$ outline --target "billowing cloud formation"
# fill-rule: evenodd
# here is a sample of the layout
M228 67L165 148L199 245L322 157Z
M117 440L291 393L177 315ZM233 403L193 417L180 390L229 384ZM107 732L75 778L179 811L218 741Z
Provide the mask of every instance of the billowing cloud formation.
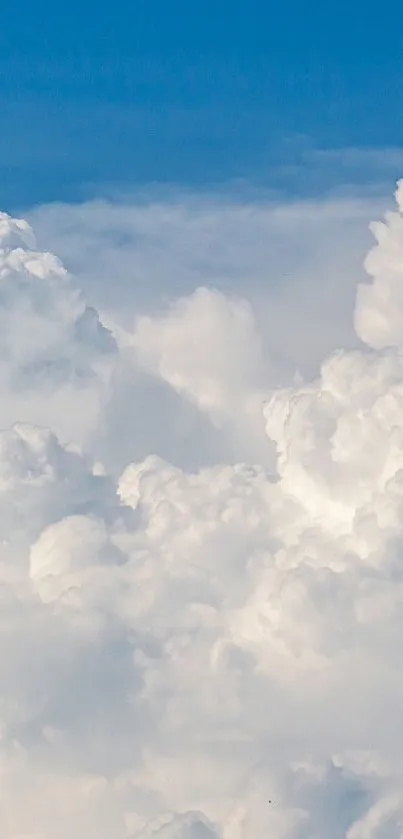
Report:
M214 426L224 430L238 441L248 439L249 445L246 449L248 456L254 456L265 444L261 410L264 388L273 383L274 371L264 354L251 307L244 300L232 298L215 290L200 287L189 297L180 299L162 316L138 318L133 336L128 341L135 351L139 364L159 377L208 416Z
M279 202L264 194L251 201L242 193L219 196L176 194L162 201L151 194L147 202L136 194L124 201L89 201L79 205L53 204L35 208L28 214L42 247L59 255L74 272L93 305L123 327L130 329L135 315L160 313L164 300L172 303L166 314L178 312L176 302L191 297L197 288L217 291L236 299L245 298L253 307L253 314L270 361L285 356L309 378L316 375L318 362L337 346L358 346L351 316L358 281L366 277L361 261L372 240L367 227L371 219L381 217L389 201L365 193L359 198L347 194L299 202Z
M261 352L252 313L246 302L230 300L223 294L200 287L192 297L178 301L167 317L157 318L144 317L139 319L134 338L134 344L145 363L180 393L188 395L201 410L205 410L217 421L228 414L233 415L239 401L246 389L252 389L256 378L261 372Z
M113 336L100 324L96 311L86 305L81 292L75 287L71 278L58 260L52 254L36 252L34 235L25 221L11 219L3 213L0 217L0 386L2 423L4 427L20 418L40 424L51 424L64 439L72 432L81 439L96 420L102 398L102 390L108 380L115 351Z
M0 836L8 839L192 839L389 839L401 835L403 819L403 683L400 664L403 629L403 372L399 281L403 285L403 207L396 212L388 216L367 264L374 281L358 293L354 318L363 348L338 351L324 361L316 381L273 389L253 308L238 298L202 288L163 311L136 319L120 350L55 258L34 252L32 234L23 222L0 217L4 237L1 357L5 411L0 440L0 634ZM207 463L196 472L186 471L153 452L139 462L128 463L117 482L93 457L104 410L112 412L121 365L135 377L147 371L213 424L222 423L235 442L249 437L261 460ZM95 406L89 417L82 395L88 387ZM273 469L267 452L277 452Z
M358 289L355 322L357 332L364 342L377 349L390 346L398 346L402 344L403 334L403 294L401 284L401 267L403 255L403 186L400 182L395 194L399 213L387 213L386 223L372 223L371 229L379 245L371 251L366 261L366 268L369 274L373 276L372 286L362 285Z

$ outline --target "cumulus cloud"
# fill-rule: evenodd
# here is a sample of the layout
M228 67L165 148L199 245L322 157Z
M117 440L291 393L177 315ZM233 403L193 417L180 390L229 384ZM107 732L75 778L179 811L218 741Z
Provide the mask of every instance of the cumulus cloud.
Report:
M190 471L221 460L234 463L241 459L269 463L272 457L264 430L261 389L292 382L296 369L308 380L317 375L322 359L340 345L350 348L360 346L351 318L357 282L365 276L361 260L372 239L367 229L369 221L383 212L385 199L364 194L359 198L347 195L295 203L279 203L263 193L250 198L241 192L219 196L176 194L169 197L133 196L123 201L91 201L78 205L51 205L35 208L28 214L42 247L62 257L120 345L119 363L112 377L113 398L107 398L94 442L97 453L117 478L130 460L141 460L152 451ZM201 412L197 406L209 396L216 404ZM169 356L176 341L176 351L177 370ZM215 326L222 310L220 343ZM175 391L167 379L174 373L178 383ZM201 334L202 322L210 324L208 336ZM182 328L172 337L179 316ZM230 348L239 363L231 366ZM192 362L192 381L186 372ZM137 340L137 350L133 353L133 339Z
M401 834L403 802L401 637L403 632L403 375L400 285L403 281L402 186L398 186L396 210L374 232L379 244L366 262L372 280L358 291L355 309L356 345L337 350L323 360L317 378L276 383L255 299L205 286L122 321L114 337L55 258L35 251L33 235L26 223L1 216L3 289L0 314L6 330L0 340L3 424L0 434L0 775L0 836L9 839L199 839L390 839ZM151 450L118 472L99 461L102 434L107 435L110 461L114 450L113 426L104 419L123 398L131 376L134 395L147 375L210 424L217 441L231 436L231 459L223 445L192 470ZM158 412L150 421L162 426L168 419ZM91 411L82 397L89 390Z
M399 183L396 192L396 200L398 212L388 213L385 222L372 223L371 228L378 245L370 251L365 263L367 272L374 278L372 284L360 285L358 289L355 316L355 324L358 335L363 341L376 349L380 349L384 347L401 345L403 334L403 322L402 318L403 304L401 281L401 268L403 253L403 183Z
M50 424L66 441L73 430L75 440L85 439L86 433L96 421L106 383L110 374L116 348L113 337L100 322L96 311L87 305L82 294L57 258L48 253L36 251L34 236L27 222L10 219L3 213L0 219L0 385L2 426L8 426L19 419L45 425Z
M158 318L142 317L137 321L133 342L143 362L179 392L188 395L201 410L205 410L218 422L228 414L232 416L245 390L252 389L261 374L262 358L253 315L246 302L227 299L225 295L201 287L190 297L178 301L167 316Z
M200 287L189 297L180 299L165 313L158 317L142 316L137 321L132 335L127 342L133 349L140 364L172 387L177 393L186 397L210 418L215 427L225 428L228 434L235 435L235 447L239 449L240 440L247 438L249 445L244 446L244 455L255 458L266 447L264 439L261 408L264 389L273 384L276 374L269 360L265 358L252 309L246 300L230 298L219 291Z
M53 204L34 208L28 214L42 247L59 255L78 278L80 285L98 310L124 329L132 331L134 315L155 315L155 308L171 307L200 288L248 301L253 307L267 361L285 360L309 377L316 374L318 365L325 355L340 345L357 346L351 315L358 281L365 278L361 259L371 243L368 224L383 213L388 201L374 195L327 197L313 201L280 203L263 194L254 200L241 194L213 196L178 195L164 201L152 195L146 200L135 196L125 201L91 201L78 205Z

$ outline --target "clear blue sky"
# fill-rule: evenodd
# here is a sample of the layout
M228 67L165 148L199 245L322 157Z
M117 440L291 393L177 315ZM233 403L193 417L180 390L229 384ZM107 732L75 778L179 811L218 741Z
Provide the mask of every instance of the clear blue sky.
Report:
M243 178L257 184L310 191L332 183L332 174L304 172L303 159L315 149L403 147L403 8L397 3L313 0L201 0L135 0L26 2L5 3L1 13L0 52L0 203L6 207L50 200L75 199L87 193L99 194L114 187L126 189L151 182L184 184L193 188ZM363 180L373 177L371 166L361 167L355 177Z

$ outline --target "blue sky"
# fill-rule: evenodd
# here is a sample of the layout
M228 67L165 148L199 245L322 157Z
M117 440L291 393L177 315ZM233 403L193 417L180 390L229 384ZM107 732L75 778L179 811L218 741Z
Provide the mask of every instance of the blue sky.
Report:
M3 7L0 41L1 162L0 167L2 205L8 208L51 200L75 200L85 195L132 189L150 183L177 184L197 188L237 181L298 193L315 192L345 183L395 179L401 156L395 151L403 146L403 124L401 113L403 78L403 53L400 34L403 12L393 3L385 9L374 3L285 0L281 3L259 0L208 0L192 3L181 0L141 0L106 2L33 3L26 0ZM344 149L361 149L362 155L344 153Z

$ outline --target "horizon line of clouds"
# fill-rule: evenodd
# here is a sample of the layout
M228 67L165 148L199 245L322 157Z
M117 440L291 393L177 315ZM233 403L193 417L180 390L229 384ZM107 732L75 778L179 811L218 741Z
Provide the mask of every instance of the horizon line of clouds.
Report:
M24 214L30 203L45 203L63 198L69 201L80 201L99 196L115 196L134 191L165 190L242 193L248 191L256 197L262 189L274 199L314 195L330 192L373 189L390 193L402 167L402 149L397 146L352 144L290 130L285 127L274 130L268 114L258 112L256 118L262 123L259 130L244 129L245 136L231 147L227 135L231 121L238 118L233 108L227 116L221 111L181 109L162 111L123 107L116 103L63 103L63 107L36 95L4 103L4 131L0 140L3 204L7 210ZM29 122L32 126L31 143L26 143L26 132L21 132L20 126ZM253 125L253 113L243 121L246 126ZM197 136L197 155L191 151ZM20 108L25 110L25 121L21 120ZM177 155L179 145L183 151ZM93 143L94 133L98 143Z
M370 223L372 218L383 214L391 202L385 192L368 190L301 198L279 198L263 191L204 191L155 185L147 189L77 202L54 202L34 207L25 215L35 227L40 245L60 254L96 307L119 324L121 317L127 327L131 311L147 314L158 296L162 305L203 285L252 297L257 306L287 306L284 317L294 317L292 294L298 295L301 317L307 317L316 295L331 321L331 314L336 324L329 323L329 333L337 340L336 331L340 328L340 341L354 340L349 322L356 280L363 276L362 254L371 243ZM115 305L108 275L118 280L121 300ZM272 346L273 353L287 353L285 346L278 346L279 335ZM315 351L316 362L330 349L330 345ZM315 296L308 300L315 283ZM343 323L339 320L342 309Z
M247 172L223 176L203 174L202 178L182 177L139 177L139 172L122 180L105 180L100 174L95 181L84 176L78 187L75 196L61 202L56 197L48 201L34 202L43 205L50 203L85 203L89 201L106 200L121 202L133 201L145 203L156 200L173 201L184 199L208 200L212 201L245 200L254 203L265 201L272 203L307 203L332 199L378 197L387 199L403 167L403 146L375 146L369 147L342 145L338 147L317 144L313 138L298 135L280 141L276 150L268 150L267 158L255 168L251 167ZM29 211L29 201L19 207L23 214Z

